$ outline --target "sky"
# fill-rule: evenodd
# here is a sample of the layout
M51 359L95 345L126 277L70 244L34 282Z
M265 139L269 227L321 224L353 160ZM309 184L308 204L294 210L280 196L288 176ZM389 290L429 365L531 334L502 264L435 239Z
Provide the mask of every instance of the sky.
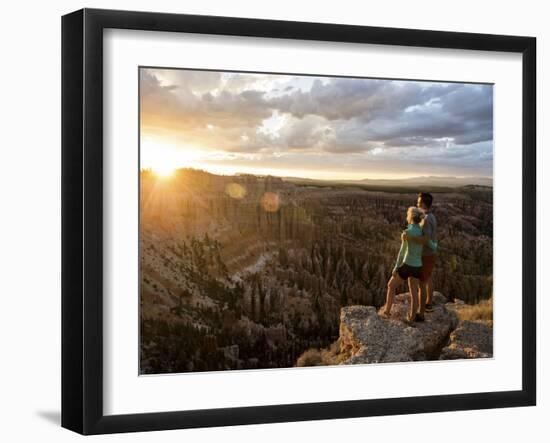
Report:
M491 85L317 76L244 73L177 69L140 68L140 167L162 170L184 167L193 167L220 174L248 173L335 180L385 179L424 176L492 177L493 157L493 89Z

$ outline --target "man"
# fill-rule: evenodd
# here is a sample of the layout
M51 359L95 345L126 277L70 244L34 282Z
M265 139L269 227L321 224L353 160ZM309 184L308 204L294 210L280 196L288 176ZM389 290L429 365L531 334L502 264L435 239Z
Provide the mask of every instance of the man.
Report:
M412 237L403 232L402 240L423 244L422 255L422 269L420 279L420 292L419 315L421 321L424 317L424 312L433 312L433 289L432 274L435 261L437 254L437 242L436 238L437 222L435 216L430 212L433 200L432 194L427 193L419 193L417 200L417 207L421 208L425 214L422 224L423 236L419 237Z

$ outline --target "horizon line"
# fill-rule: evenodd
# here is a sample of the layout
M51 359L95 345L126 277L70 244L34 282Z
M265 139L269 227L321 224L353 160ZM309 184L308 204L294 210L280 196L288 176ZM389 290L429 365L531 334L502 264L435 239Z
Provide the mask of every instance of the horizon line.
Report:
M429 179L433 178L438 179L484 179L493 181L493 176L477 175L473 175L469 176L465 175L412 175L403 177L387 178L370 178L367 176L361 179L339 178L316 178L293 175L281 175L266 173L236 172L232 174L225 174L223 173L210 171L206 169L187 166L175 167L173 172L183 170L190 170L208 173L214 175L226 177L241 176L274 177L284 179L301 179L315 181L324 181L329 182L333 181L360 182L365 180L378 181L382 181L391 180L398 181L414 179ZM140 167L140 171L155 171L154 167L149 166L147 167Z

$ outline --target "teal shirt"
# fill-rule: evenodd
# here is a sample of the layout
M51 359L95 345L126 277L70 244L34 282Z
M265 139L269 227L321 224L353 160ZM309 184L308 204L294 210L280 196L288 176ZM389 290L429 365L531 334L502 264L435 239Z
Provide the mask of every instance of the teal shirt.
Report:
M422 267L422 256L423 246L414 242L402 241L394 271L398 269L403 263L413 267ZM423 231L419 224L409 224L405 231L410 236L423 236Z

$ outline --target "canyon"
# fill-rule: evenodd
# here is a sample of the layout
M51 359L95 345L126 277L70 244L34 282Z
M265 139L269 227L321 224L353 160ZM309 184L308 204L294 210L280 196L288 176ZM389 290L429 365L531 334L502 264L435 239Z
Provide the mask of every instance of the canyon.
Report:
M399 248L407 207L414 205L418 191L428 191L434 194L434 213L438 219L440 250L434 274L434 287L450 302L460 299L469 306L492 298L492 187L475 184L448 188L434 188L391 184L391 188L369 184L309 181L269 176L237 175L225 176L192 169L179 169L171 177L161 178L148 170L141 171L140 192L140 372L145 374L238 369L254 369L296 366L301 356L310 349L323 350L341 340L344 314L354 307L374 315L385 300L385 288ZM449 345L448 358L476 358L450 339L471 336L472 326L454 321L438 344L437 359ZM418 353L413 359L435 358L435 353Z

